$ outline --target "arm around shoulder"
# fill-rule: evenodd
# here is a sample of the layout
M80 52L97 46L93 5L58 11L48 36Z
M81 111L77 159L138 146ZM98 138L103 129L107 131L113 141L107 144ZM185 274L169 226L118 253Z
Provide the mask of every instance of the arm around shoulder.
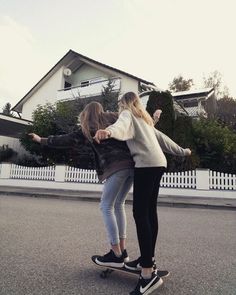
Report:
M115 123L107 127L106 130L110 132L110 137L112 137L118 140L124 141L127 140L132 139L134 136L134 130L131 112L127 110L125 110L120 113L119 117Z

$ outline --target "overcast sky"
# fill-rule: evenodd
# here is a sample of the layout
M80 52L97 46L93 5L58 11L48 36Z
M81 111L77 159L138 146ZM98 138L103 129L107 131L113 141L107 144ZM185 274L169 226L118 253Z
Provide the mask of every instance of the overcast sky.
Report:
M235 15L236 7L236 0L71 0L64 1L56 0L0 0L0 113L4 104L9 102L14 106L42 77L70 49L94 59L132 74L153 82L161 88L167 89L169 84L175 76L182 74L185 79L193 78L196 87L201 87L203 76L207 76L216 69L223 75L223 83L229 87L230 94L236 98L236 43L235 39L236 19Z

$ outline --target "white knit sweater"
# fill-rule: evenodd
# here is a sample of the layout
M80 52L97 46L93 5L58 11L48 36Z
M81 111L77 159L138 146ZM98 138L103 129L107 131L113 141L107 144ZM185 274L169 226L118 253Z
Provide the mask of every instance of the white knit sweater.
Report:
M167 136L153 127L147 124L143 119L135 117L129 110L125 110L120 113L118 120L112 125L106 128L106 130L110 131L112 137L118 140L125 140L129 148L135 163L135 167L166 167L167 163L166 158L163 152L179 156L185 156L187 152L173 141Z

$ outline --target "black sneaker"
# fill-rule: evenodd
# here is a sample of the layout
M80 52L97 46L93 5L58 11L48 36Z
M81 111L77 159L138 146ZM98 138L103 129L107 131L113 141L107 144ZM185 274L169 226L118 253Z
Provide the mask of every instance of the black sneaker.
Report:
M153 269L159 277L163 278L164 277L168 277L170 273L168 272L170 271L157 269L157 267L155 259L153 261Z
M127 263L125 263L125 268L129 269L130 270L135 270L133 271L141 270L142 268L140 264L141 258L140 256L139 258L133 261L131 261Z
M117 257L111 249L110 252L106 254L103 256L98 256L95 260L96 263L103 266L117 267L122 268L124 265L124 259L122 254L121 257Z
M153 272L152 275L153 276L149 279L145 279L140 276L138 283L134 291L130 292L130 295L146 295L151 293L156 289L162 285L163 281L159 276L157 276L156 272Z
M122 255L125 263L129 262L129 257L126 249L122 251Z
M140 264L141 257L139 257L139 258L133 261L126 263L125 264L125 268L129 269L130 270L136 271L140 271L140 273L142 268ZM156 261L154 259L153 262L153 269L159 277L165 277L169 276L169 271L165 270L161 270L157 269Z

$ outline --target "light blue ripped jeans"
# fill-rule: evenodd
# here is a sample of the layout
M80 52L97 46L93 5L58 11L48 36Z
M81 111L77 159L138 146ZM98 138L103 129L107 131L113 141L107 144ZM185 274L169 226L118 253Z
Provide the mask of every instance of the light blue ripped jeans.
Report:
M125 201L128 193L133 183L133 169L123 169L111 175L106 181L104 185L100 206L100 208L103 214L103 218L107 232L109 240L111 245L115 245L119 244L121 237L122 239L126 238L126 228L127 226L125 208Z

